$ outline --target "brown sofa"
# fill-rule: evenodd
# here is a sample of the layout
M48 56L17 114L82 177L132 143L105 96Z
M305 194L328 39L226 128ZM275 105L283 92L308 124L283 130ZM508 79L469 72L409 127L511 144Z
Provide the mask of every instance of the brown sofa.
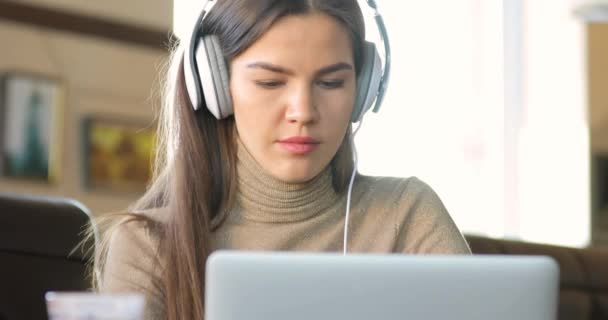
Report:
M88 209L76 202L68 199L27 196L12 194L0 194L0 320L35 320L47 318L44 294L48 291L82 291L90 287L90 282L87 278L85 261L88 257L83 250L76 250L71 254L82 238L80 234L89 221Z
M474 254L503 254L526 255L547 255L553 257L560 265L560 279L559 320L591 320L608 319L608 250L596 249L579 249L515 241L491 239L483 237L468 235L466 237Z

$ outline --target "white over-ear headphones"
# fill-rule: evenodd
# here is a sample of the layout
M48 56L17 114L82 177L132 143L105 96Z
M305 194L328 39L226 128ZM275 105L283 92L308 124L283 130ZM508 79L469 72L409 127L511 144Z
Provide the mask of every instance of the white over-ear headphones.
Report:
M203 22L207 14L218 1L208 0L205 4L192 30L188 45L185 50L184 69L187 90L194 110L200 109L204 104L217 119L223 119L233 114L233 107L229 87L229 74L226 62L217 36L212 34L205 34L203 27ZM374 43L365 41L363 45L363 54L361 68L357 77L357 95L351 118L351 122L359 122L367 111L373 107L373 112L378 112L382 102L388 82L390 69L390 47L385 26L376 4L375 0L366 0L367 4L374 10L374 17L378 27L385 51L385 59L384 68L382 68L380 56Z

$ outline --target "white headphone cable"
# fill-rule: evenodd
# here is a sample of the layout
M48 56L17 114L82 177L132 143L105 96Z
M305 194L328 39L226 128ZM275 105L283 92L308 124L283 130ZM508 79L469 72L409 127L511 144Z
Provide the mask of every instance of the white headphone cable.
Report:
M351 142L351 146L353 154L353 170L350 179L347 196L346 211L344 226L343 252L343 255L346 255L348 250L348 228L350 212L350 205L351 201L352 189L357 170L358 164L358 157L354 141L354 137L361 127L363 123L363 119L361 119L359 124L350 137Z

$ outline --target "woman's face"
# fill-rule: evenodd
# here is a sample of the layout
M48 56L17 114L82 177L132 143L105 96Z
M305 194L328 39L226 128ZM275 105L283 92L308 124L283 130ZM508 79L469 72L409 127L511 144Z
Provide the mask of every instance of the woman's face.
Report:
M315 13L285 17L276 22L264 35L231 61L231 72L230 87L233 100L236 125L240 139L257 162L274 177L285 182L303 182L314 178L329 164L343 140L349 124L354 102L356 83L352 45L346 29L328 15Z

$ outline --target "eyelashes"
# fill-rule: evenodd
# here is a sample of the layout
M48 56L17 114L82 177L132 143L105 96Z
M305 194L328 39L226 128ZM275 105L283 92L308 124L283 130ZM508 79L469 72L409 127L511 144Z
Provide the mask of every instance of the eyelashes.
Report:
M325 80L317 82L321 85L321 87L328 89L335 89L342 88L344 85L345 80Z
M332 89L338 89L344 87L345 81L341 79L336 79L332 80L320 80L315 83L322 88L331 90ZM279 88L287 83L283 81L273 80L257 80L253 82L258 86L265 89L271 90Z
M257 80L255 81L254 81L256 85L265 89L274 89L278 88L283 85L284 85L284 82L280 81L268 80Z

